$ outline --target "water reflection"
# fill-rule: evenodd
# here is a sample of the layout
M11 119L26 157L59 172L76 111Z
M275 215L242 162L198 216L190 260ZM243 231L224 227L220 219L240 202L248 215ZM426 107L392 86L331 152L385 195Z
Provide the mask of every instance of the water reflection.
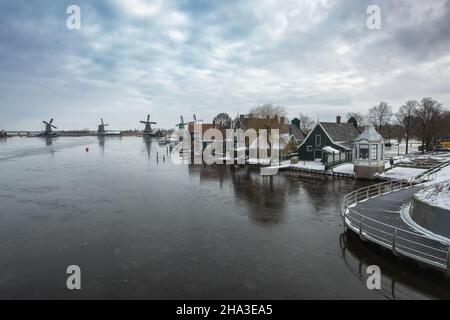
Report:
M45 138L46 146L52 146L53 142L53 139L48 137Z
M234 193L237 199L245 202L249 209L249 217L256 222L263 224L271 224L283 221L286 209L286 199L296 191L296 187L292 183L292 181L283 176L278 176L262 177L258 169L251 169L236 167L230 176L233 182L233 187Z
M381 284L381 292L386 298L395 300L418 299L450 299L450 284L445 280L445 276L442 272L419 265L409 260L393 256L392 253L367 242L363 242L352 232L341 233L339 240L342 254L345 263L349 270L365 284L369 275L366 272L368 266L373 265L378 265L382 271Z
M189 167L189 175L198 175L203 182L212 181L218 181L221 190L225 184L231 185L235 197L238 201L242 201L248 210L249 217L254 221L261 224L275 224L283 221L286 209L287 199L294 195L298 190L299 182L291 179L284 175L280 175L273 177L261 177L259 169L248 168L230 165L222 165L212 166L191 164Z
M150 137L143 137L143 141L145 145L148 156L149 160L150 159L151 151L151 147L152 141Z
M9 139L7 144L0 147L2 171L0 182L2 222L0 226L0 254L7 263L0 266L0 297L69 298L71 294L61 289L61 278L55 270L62 270L75 261L91 271L85 285L91 289L82 292L82 298L251 298L255 299L330 298L369 298L381 296L366 289L366 266L379 264L383 272L383 296L390 299L415 298L449 298L450 289L440 274L420 269L358 239L343 234L339 247L339 236L342 230L339 205L343 195L365 185L358 181L299 176L284 171L273 177L261 177L258 169L228 166L174 165L170 160L156 168L156 161L148 161L145 153L162 156L167 150L139 137L74 138L60 137L47 147L42 139ZM106 153L109 161L98 162L95 146L86 158L82 148L98 144ZM53 149L60 153L49 161L48 153ZM39 288L30 292L29 287ZM58 247L53 247L56 238Z
M101 152L104 153L105 145L105 137L103 136L98 136L98 141Z

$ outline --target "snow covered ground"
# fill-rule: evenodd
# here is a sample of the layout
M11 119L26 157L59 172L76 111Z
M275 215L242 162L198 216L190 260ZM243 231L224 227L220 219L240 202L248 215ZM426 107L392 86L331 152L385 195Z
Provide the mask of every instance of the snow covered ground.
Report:
M354 165L351 163L347 163L340 165L332 169L332 171L341 173L345 173L350 174L354 173Z
M270 165L271 161L271 159L269 158L265 159L263 158L259 159L253 158L249 158L248 161L249 164L259 165L257 164L264 165Z
M392 145L392 147L386 147L385 150L385 155L388 156L400 155L404 155L406 151L406 145L405 141L401 141L400 146L397 142L391 141ZM419 150L419 146L421 146L421 142L419 141L410 141L408 151L408 153L418 152Z
M339 165L333 168L332 171L342 173L354 173L354 167L353 163L344 163L346 164ZM391 166L389 162L385 162L385 169L389 169Z
M400 167L396 167L383 173L378 176L383 177L394 179L410 180L417 176L418 175L426 171L425 169L408 168Z
M305 161L301 160L296 164L290 164L290 167L297 168L301 168L317 170L324 170L325 168L325 166L319 161Z
M421 190L417 193L415 195L417 198L430 205L450 210L450 181L446 181L448 182L443 182L435 184L432 186Z
M450 181L450 165L448 165L432 175L433 181L429 184L442 182L446 181Z

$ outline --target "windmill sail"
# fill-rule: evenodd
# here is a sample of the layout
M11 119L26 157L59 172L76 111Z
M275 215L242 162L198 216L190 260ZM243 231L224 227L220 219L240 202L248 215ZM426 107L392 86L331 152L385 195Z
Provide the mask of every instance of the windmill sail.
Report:
M140 121L140 123L145 124L145 128L143 133L144 137L147 137L154 136L153 129L152 131L151 125L154 124L158 124L155 122L150 121L150 114L148 114L147 117L147 121Z

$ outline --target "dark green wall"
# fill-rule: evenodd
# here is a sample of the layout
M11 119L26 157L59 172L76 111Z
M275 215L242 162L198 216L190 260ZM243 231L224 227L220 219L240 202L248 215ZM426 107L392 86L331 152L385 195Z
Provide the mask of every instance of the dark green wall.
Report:
M298 152L299 158L300 160L315 161L315 156L316 150L322 150L324 146L329 146L334 148L343 152L347 150L346 149L333 143L328 137L324 131L321 126L316 126L311 133L307 138L304 143L300 146ZM315 139L316 135L321 135L321 145L316 147L316 143ZM312 146L312 152L307 152L307 147L308 145Z

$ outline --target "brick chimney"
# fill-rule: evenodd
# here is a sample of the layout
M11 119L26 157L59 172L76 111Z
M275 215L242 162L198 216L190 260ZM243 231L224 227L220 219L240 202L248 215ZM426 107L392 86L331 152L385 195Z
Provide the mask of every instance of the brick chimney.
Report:
M336 122L337 124L341 124L341 117L339 114L336 118Z

